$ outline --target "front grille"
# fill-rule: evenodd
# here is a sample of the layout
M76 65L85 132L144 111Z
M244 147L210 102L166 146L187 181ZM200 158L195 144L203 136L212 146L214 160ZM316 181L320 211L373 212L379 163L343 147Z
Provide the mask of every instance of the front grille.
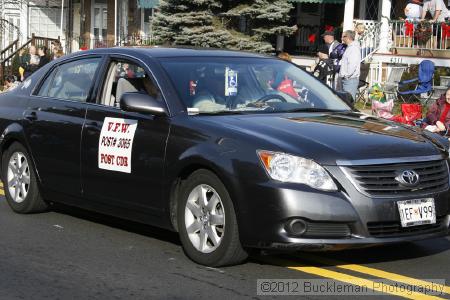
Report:
M390 237L405 236L409 235L430 233L439 230L443 223L445 216L441 216L436 218L436 223L416 226L406 227L402 227L400 222L371 222L367 223L368 230L371 236L382 238L383 237Z
M411 196L415 196L419 194L429 194L442 191L448 189L448 168L445 160L438 160L434 161L407 163L357 166L349 166L343 167L352 178L352 182L356 188L366 195L374 197ZM404 186L394 179L395 177L404 170L415 170L419 175L419 182L417 186L413 187Z
M307 228L303 236L313 238L346 238L350 237L351 233L350 227L346 224L342 223L331 223L311 222L307 222Z

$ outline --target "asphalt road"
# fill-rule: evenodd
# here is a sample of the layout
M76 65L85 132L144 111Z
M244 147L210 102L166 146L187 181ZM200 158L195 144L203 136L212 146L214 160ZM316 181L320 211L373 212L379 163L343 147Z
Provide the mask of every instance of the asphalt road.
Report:
M297 295L303 284L314 279L331 279L332 283L349 286L358 292L355 288L370 287L365 290L371 293L385 291L370 299L394 297L416 299L450 299L450 237L415 243L402 244L394 246L329 253L253 254L247 262L241 265L217 269L197 265L189 260L182 251L177 235L166 231L82 211L62 207L47 213L28 215L18 215L11 211L4 198L0 195L0 299L161 299L238 299L242 298L265 299L278 298L274 296L257 295L257 279L287 279L282 284L272 281L269 286L272 291L289 291ZM434 286L443 293L428 298L420 288L432 280L446 280L446 283ZM326 299L309 293L302 296L306 299ZM416 285L416 292L410 292L404 284ZM376 282L381 279L389 280L384 286ZM267 284L259 281L260 289L267 288ZM325 288L325 284L315 284L319 288ZM361 294L350 298L362 298ZM337 296L328 298L344 299Z

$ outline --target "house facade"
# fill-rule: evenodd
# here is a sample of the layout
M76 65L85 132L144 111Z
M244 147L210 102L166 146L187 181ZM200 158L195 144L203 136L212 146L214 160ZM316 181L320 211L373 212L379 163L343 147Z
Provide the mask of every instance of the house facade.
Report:
M67 38L70 45L70 50L75 51L81 49L105 47L110 47L116 45L124 45L129 44L131 40L139 38L144 39L150 39L152 36L152 20L154 11L158 4L158 1L152 0L73 0L71 11L72 21L70 19L71 33Z
M2 21L2 29L0 32L0 49L3 49L13 42L18 39L20 44L24 43L33 35L57 39L58 37L63 38L67 33L67 18L68 14L66 5L63 8L61 0L40 0L28 1L18 0L14 1L0 0L0 18Z
M0 0L0 17L3 28L0 32L0 51L16 39L20 40L20 44L24 44L32 35L60 39L67 53L86 49L119 45L149 44L153 42L152 25L153 15L160 2L156 0ZM417 64L425 58L432 60L438 66L450 67L450 30L440 30L440 36L434 35L425 43L421 44L415 39L415 35L407 30L405 21L398 21L403 16L403 11L408 1L404 0L285 0L291 2L295 8L289 25L297 24L299 29L294 36L286 38L277 46L277 50L284 50L296 55L307 55L314 56L321 39L320 34L327 29L333 28L338 39L342 30L353 29L357 23L364 23L366 30L365 42L367 45L364 60L373 64L395 64ZM444 26L439 23L432 26ZM448 36L442 33L447 32Z

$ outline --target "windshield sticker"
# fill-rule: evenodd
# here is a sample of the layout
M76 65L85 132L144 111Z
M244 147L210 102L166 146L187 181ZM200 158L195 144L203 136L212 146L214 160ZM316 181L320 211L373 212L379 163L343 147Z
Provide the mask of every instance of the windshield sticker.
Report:
M231 69L227 67L226 66L225 73L225 96L235 96L237 95L238 87L238 75L237 71Z
M100 169L123 172L127 173L131 173L132 151L133 142L137 125L137 120L105 117L99 140L98 165Z

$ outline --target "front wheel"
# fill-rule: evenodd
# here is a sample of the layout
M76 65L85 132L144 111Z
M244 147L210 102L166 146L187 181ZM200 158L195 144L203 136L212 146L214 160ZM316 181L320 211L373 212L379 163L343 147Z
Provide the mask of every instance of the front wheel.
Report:
M40 194L36 178L36 174L32 165L32 162L24 146L16 142L11 145L5 152L2 159L2 177L4 182L5 196L8 203L12 210L18 213L33 213L45 211L48 206L42 198Z
M247 255L240 243L238 229L234 207L228 192L223 184L217 176L211 172L206 170L198 170L192 174L183 184L177 212L179 233L183 247L187 255L194 261L200 264L217 267L220 266L237 264L246 259Z

